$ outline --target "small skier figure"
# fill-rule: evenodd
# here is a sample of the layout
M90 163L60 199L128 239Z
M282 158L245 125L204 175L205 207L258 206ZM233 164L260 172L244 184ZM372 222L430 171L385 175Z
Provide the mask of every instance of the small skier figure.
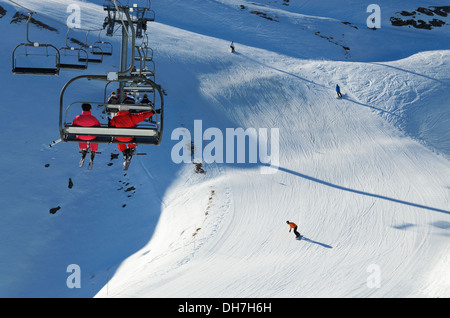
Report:
M340 88L338 84L336 84L336 89L337 95L340 99L342 96L342 95L340 91Z
M297 230L298 226L295 223L288 221L285 222L290 226L290 228L289 232L291 232L292 228L294 231L294 235L295 233L297 240L301 235Z
M231 53L235 53L235 49L234 42L233 40L230 45L231 51Z

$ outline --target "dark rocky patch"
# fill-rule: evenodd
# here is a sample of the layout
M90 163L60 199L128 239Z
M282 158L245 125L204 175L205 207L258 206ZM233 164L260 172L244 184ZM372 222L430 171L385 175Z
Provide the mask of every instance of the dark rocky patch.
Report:
M57 29L50 26L46 24L31 17L30 22L31 23L35 25L39 28L41 29L45 29L54 32L59 33L59 31ZM25 21L26 22L28 20L29 16L25 14L20 12L16 12L11 21L10 24L17 24L23 22L21 21Z
M8 11L1 6L0 7L0 18L4 17L6 14L7 12Z
M53 208L52 207L49 211L50 214L54 214L59 210L62 208L60 206L56 206L58 207Z
M406 26L413 27L419 29L431 30L437 27L441 27L447 24L444 20L440 19L447 17L450 12L450 6L431 6L427 8L421 6L415 10L411 11L402 11L397 14L401 17L391 17L390 19L392 26ZM425 21L426 17L432 17L436 15L440 18L434 18L428 21ZM404 19L402 17L408 17Z

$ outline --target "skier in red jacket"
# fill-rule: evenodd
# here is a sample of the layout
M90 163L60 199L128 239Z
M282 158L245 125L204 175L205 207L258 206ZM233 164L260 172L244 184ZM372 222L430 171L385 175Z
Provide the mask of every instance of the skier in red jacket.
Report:
M130 114L128 106L121 105L119 108L119 112L112 118L110 122L110 126L115 127L134 127L140 122L154 115L154 111L147 111L136 113ZM128 144L128 148L126 144L118 144L118 148L123 154L125 158L129 156L134 154L135 146L134 144ZM132 137L115 137L116 140L123 142L128 142L132 140Z
M75 117L72 123L72 126L91 127L100 126L99 121L95 117L91 115L91 110L92 108L90 104L84 103L82 106L82 114ZM84 156L90 147L91 152L96 152L98 149L98 143L90 142L88 146L87 142L79 142L79 147ZM97 137L95 136L76 135L79 140L88 141L94 140Z

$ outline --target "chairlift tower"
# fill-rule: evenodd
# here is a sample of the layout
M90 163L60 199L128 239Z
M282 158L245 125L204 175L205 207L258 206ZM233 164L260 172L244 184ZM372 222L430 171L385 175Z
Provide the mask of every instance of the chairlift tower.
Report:
M74 78L65 84L60 94L59 125L60 134L62 142L79 142L78 136L82 135L91 136L96 136L95 143L134 143L136 146L140 144L153 145L160 145L162 138L164 114L164 95L161 87L141 70L137 73L134 69L136 50L135 44L137 35L136 30L140 28L145 29L144 25L149 21L154 21L154 14L145 14L150 11L149 6L141 10L138 6L119 6L117 0L106 0L104 8L108 15L103 26L109 33L119 23L122 28L120 71L112 71L104 75L82 75ZM69 119L69 113L73 106L85 103L96 104L104 107L106 113L110 115L116 113L120 106L124 105L124 96L126 92L139 94L144 92L153 94L153 99L150 103L126 104L129 109L135 111L154 111L151 121L142 122L133 128L125 127L121 128L111 127L107 124L103 124L99 127L85 127L73 126ZM92 80L106 82L103 102L77 101L65 106L65 97L67 89L75 82L81 80ZM119 103L110 103L106 97L107 88L110 83L119 84ZM114 137L132 137L132 141L122 142ZM128 60L128 52L131 41L131 58ZM141 56L143 51L139 49L137 53ZM106 35L113 36L112 32ZM144 59L141 57L141 66ZM133 12L137 13L132 16Z
M131 6L122 6L113 0L107 0L104 4L104 9L108 14L104 22L103 27L106 31L106 36L113 36L115 25L118 24L122 26L121 37L120 68L120 74L128 74L134 69L135 51L135 39L143 37L143 33L147 28L147 22L155 20L155 16L154 11L150 10L150 1L148 0L145 7L134 4ZM119 88L119 100L123 101L125 97L124 87L125 83L120 81ZM130 44L130 39L129 32L131 28L131 50L132 54L130 66L128 66L128 51ZM127 19L123 19L118 11L122 11L126 18Z

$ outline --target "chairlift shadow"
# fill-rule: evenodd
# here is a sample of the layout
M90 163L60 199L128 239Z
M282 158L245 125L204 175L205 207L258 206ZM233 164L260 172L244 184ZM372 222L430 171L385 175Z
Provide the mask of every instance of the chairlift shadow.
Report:
M332 188L347 192L365 196L372 197L377 199L384 200L412 207L446 214L450 214L450 211L445 209L428 206L398 199L382 195L367 192L342 186L300 173L283 167L276 167L277 170L294 175L295 176ZM270 167L270 164L262 164L263 166Z

